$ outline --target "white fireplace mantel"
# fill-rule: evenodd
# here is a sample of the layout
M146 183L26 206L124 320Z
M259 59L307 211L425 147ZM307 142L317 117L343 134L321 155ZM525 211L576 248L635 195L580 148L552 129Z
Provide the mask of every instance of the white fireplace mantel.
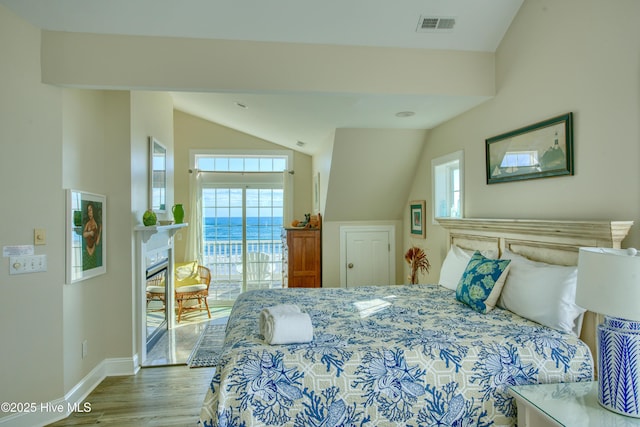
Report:
M174 267L174 236L177 231L188 226L186 223L166 225L146 226L139 225L134 227L136 248L135 261L135 292L138 310L136 314L137 330L136 336L138 359L140 366L146 359L146 339L147 335L146 322L146 269L150 266L146 265L147 255L159 251L166 251L168 262L168 271L166 283L166 295L174 295L174 289L173 273ZM167 297L165 301L166 309L168 314L167 327L172 330L175 326L175 316L171 315L174 311L174 298Z
M189 225L186 223L182 223L178 224L162 225L146 226L138 225L134 229L138 234L144 243L147 243L150 238L155 234L164 232L168 233L169 237L174 237L173 236L179 229L187 227Z

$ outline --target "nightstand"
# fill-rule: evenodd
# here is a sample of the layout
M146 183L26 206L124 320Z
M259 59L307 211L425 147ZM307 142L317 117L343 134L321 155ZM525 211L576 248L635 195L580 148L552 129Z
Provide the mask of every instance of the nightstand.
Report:
M579 427L625 427L640 426L640 419L625 416L614 413L600 406L598 402L598 382L579 382L575 383L541 384L510 387L509 392L516 399L518 414L518 427L547 427L556 426Z

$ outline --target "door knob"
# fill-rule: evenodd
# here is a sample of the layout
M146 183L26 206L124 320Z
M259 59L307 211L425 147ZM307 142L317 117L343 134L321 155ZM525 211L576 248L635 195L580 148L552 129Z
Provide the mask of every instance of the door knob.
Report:
M349 269L353 268L354 264L353 266L353 263L349 263L348 266L348 268L351 268Z

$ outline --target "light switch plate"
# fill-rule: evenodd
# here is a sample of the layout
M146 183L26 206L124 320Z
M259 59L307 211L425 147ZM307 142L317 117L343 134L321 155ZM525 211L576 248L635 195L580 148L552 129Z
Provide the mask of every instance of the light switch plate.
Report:
M40 255L22 256L10 257L9 268L9 274L11 275L41 272L47 271L47 258L45 254Z
M45 245L46 243L46 229L41 228L37 228L35 229L34 230L34 245Z

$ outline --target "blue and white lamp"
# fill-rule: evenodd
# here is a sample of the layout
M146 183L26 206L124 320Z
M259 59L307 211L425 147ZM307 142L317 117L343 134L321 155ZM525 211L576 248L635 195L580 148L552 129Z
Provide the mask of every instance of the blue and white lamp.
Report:
M597 334L599 386L599 403L608 410L631 417L640 418L640 255L636 249L580 248L579 255L576 300L577 304L593 312L604 315L604 322L598 326Z

